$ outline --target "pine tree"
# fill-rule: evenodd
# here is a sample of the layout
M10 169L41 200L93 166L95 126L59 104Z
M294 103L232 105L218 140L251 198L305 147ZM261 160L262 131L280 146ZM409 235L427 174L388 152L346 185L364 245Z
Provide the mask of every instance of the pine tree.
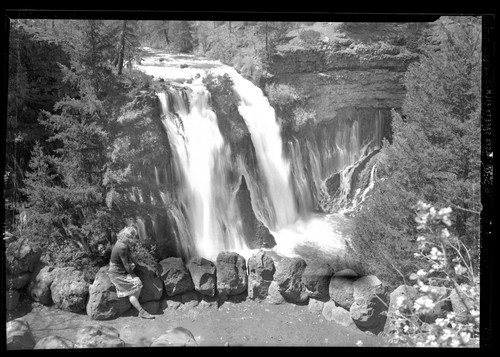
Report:
M401 114L394 112L392 125L393 133L392 144L386 141L379 157L378 174L384 178L378 181L369 199L356 219L356 245L365 257L387 274L399 278L396 269L404 274L416 263L412 256L415 251L415 241L416 236L413 206L420 200L431 203L437 207L450 207L454 210L453 221L456 232L474 258L479 254L480 170L480 129L481 29L480 18L458 17L445 25L441 25L434 30L433 40L422 52L421 60L409 67L405 80L407 92Z

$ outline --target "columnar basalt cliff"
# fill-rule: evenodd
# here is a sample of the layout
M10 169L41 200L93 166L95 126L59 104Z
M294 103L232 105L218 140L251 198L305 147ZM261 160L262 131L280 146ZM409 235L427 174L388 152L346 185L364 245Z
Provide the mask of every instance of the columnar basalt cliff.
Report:
M391 138L391 110L400 110L405 96L404 74L410 64L418 59L418 55L403 46L390 45L386 42L380 41L365 42L357 41L342 36L331 39L325 37L315 45L305 45L297 38L291 39L289 43L277 47L277 51L271 60L272 83L283 84L293 87L304 97L303 104L304 110L314 113L314 121L302 126L291 135L285 135L284 139L288 141L289 155L297 157L297 150L300 149L302 161L292 160L292 164L298 171L298 165L302 165L305 169L311 194L310 201L315 209L324 210L325 205L318 205L328 194L328 190L324 183L327 179L381 146L382 138Z

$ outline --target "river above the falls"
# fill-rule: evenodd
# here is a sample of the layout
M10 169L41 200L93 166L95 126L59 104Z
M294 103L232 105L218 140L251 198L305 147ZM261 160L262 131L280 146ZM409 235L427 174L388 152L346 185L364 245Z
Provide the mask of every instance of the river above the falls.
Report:
M338 269L352 266L347 262L346 245L352 230L352 223L349 218L341 214L325 214L313 212L305 216L298 214L289 178L289 163L283 159L280 129L274 116L274 110L262 115L262 110L253 115L255 120L246 119L256 150L260 156L262 170L267 181L259 184L268 184L269 203L276 213L273 221L264 222L274 237L277 245L268 250L281 257L300 257L307 261L322 261L330 263ZM187 54L174 54L148 48L144 48L141 63L134 66L156 80L173 81L190 87L203 86L202 80L208 73L219 74L229 73L235 83L235 89L243 99L240 108L240 114L245 115L252 105L240 92L243 90L252 92L253 97L263 96L265 105L269 105L261 90L239 75L235 69L218 61ZM194 222L192 232L194 242L201 246L197 253L214 261L219 250L233 250L248 259L254 251L241 244L241 237L233 237L237 244L227 245L227 249L215 237L217 230L206 228L207 223L198 225ZM193 197L191 201L199 203L200 208L196 210L198 217L213 217L213 211L220 211L220 206L212 207L214 200L208 191L198 197ZM200 175L208 180L215 180L210 175L199 172L195 178L198 182L192 187L200 187ZM207 182L205 187L215 187L217 182ZM191 172L186 168L186 176ZM263 217L256 212L257 217ZM269 131L274 131L271 136Z

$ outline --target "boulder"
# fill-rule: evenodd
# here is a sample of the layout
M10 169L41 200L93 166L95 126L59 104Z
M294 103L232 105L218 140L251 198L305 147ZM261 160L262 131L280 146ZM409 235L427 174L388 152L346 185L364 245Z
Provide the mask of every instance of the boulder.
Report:
M85 280L83 272L73 267L65 267L63 268L54 269L54 279L50 287L51 295L55 307L70 312L78 312L85 310L88 296L89 294L89 285Z
M214 263L204 258L196 257L191 259L187 265L190 274L196 291L203 295L214 296L216 291L216 267Z
M352 319L360 330L370 332L377 335L384 330L387 318L387 309L385 304L377 298L368 301L358 298L351 306L349 311Z
M163 334L157 338L153 340L149 347L175 346L197 346L198 344L195 338L192 333L188 330L182 327L176 327L168 330Z
M334 301L337 305L347 310L349 310L351 306L354 302L353 291L354 291L353 284L356 279L354 278L342 276L334 276L330 279L329 288L329 292L330 300Z
M18 290L24 287L29 283L31 274L27 272L23 273L22 273L14 275L10 275L8 274L6 278L6 285L7 289L13 289Z
M89 315L91 319L98 320L105 320L114 318L120 316L131 308L131 304L128 298L117 298L116 288L109 278L108 271L109 266L102 266L99 270L95 277L93 284L89 287L89 297L86 309L87 315Z
M110 326L102 325L97 326L88 326L78 330L76 334L76 338L75 345L76 348L102 348L125 347L125 343L120 337L119 331L115 328Z
M348 327L357 328L349 312L342 307L338 306L332 300L325 302L322 311L321 311L326 320L335 322L343 326Z
M268 293L269 287L273 279L276 270L273 259L264 250L259 250L248 259L248 297L252 299L265 299Z
M329 286L331 278L334 272L332 268L329 264L325 263L317 262L312 262L307 265L302 275L302 281L310 298L313 298L325 302L329 300Z
M33 336L29 326L28 322L22 319L15 319L7 322L6 327L6 350L16 350L33 349L36 343Z
M50 289L53 282L55 276L54 271L55 268L51 266L43 266L38 264L34 270L33 274L31 275L31 279L28 285L28 293L32 300L40 303L47 306L52 304L51 289Z
M285 299L279 290L279 286L277 282L276 281L272 281L269 287L268 292L266 299L267 302L274 305L282 304L286 302Z
M53 335L45 337L38 341L34 347L34 349L58 349L75 348L75 347L74 343L70 340L59 336Z
M322 313L324 306L325 303L323 301L317 300L313 298L310 298L308 304L308 309L311 313L318 314Z
M309 297L308 293L302 281L302 276L307 264L302 258L283 258L278 264L274 278L279 287L279 291L287 301L294 303L304 303L308 301Z
M19 302L20 295L18 291L13 289L8 289L6 292L6 300L5 302L7 311L13 311L17 306Z
M389 307L387 313L387 317L386 322L384 328L384 335L388 336L394 333L398 329L395 323L396 315L396 311L399 310L402 312L409 312L413 307L414 302L418 295L418 291L414 287L406 285L401 285L390 293L389 303ZM398 307L398 300L400 304Z
M383 331L387 318L388 303L387 288L374 274L357 279L353 284L353 292L354 302L349 309L351 317L360 330L364 331L368 331L376 335Z
M368 300L374 295L384 295L386 296L385 300L388 300L386 294L387 296L387 288L376 276L372 275L368 275L355 280L353 284L353 296L354 300L361 298Z
M17 275L28 272L32 272L39 261L42 254L42 249L39 247L33 244L26 238L20 238L15 240L8 245L5 252L7 273L11 275Z
M223 251L218 254L216 261L216 269L217 289L220 296L238 295L247 291L248 285L248 279L246 261L244 257L235 252Z
M164 285L166 294L170 296L178 295L191 290L194 290L194 285L189 272L183 262L182 258L173 257L169 257L160 261L161 269L160 275Z
M181 295L180 296L180 302L182 303L181 308L184 309L191 309L199 305L200 299L200 294L197 292L193 290L185 292Z
M474 306L473 301L469 298L465 297L467 296L461 291L466 291L471 287L465 283L459 286L461 292L460 296L454 288L450 293L450 300L452 309L455 314L456 321L462 323L466 323L469 319L469 314L467 310L472 310Z
M160 266L153 268L146 265L138 264L137 265L134 271L136 275L140 278L143 286L140 293L139 298L140 303L159 300L163 294L163 283L162 279L158 276L157 272L160 268Z

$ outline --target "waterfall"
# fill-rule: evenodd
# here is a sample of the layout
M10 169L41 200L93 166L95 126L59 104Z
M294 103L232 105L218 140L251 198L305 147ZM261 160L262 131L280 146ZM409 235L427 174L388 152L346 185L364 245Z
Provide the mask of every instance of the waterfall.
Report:
M209 106L209 93L202 85L192 85L188 94L188 105L180 90L173 90L168 93L158 93L162 108L163 115L162 122L167 132L179 170L181 184L178 195L181 207L185 209L187 217L181 218L178 211L170 212L176 223L178 229L184 237L180 240L184 251L194 251L196 255L214 259L221 250L240 250L246 248L244 241L231 222L238 220L237 211L231 208L234 197L227 179L228 172L232 169L231 156L229 147L225 142L219 130L216 116ZM189 234L186 233L185 225L189 227Z
M229 75L233 81L235 90L241 100L238 109L248 127L257 156L259 167L263 174L265 193L269 200L271 217L266 224L270 229L279 229L294 223L298 217L297 206L290 177L290 164L285 158L283 152L283 143L281 137L281 128L276 118L274 110L260 88L239 74L234 68L225 67L220 70Z
M167 134L174 158L169 164L169 174L155 167L154 172L156 184L164 184L168 175L176 190L159 195L165 204L171 233L182 257L200 256L214 261L219 251L230 250L248 256L248 251L242 231L242 215L235 201L240 177L244 176L251 196L251 205L256 217L269 229L277 244L273 249L279 254L287 256L327 255L340 254L345 250L345 228L349 226L346 218L334 214L314 213L319 204L326 179L334 172L339 172L357 161L366 151L380 144L380 117L376 121L375 139L362 140L360 123L365 121L351 118L327 124L305 140L296 138L284 143L281 136L281 129L274 110L260 88L239 74L235 69L215 61L190 59L188 71L179 70L186 56L180 60L169 54L152 55L139 69L169 81L169 76L179 83L185 73L183 86L171 86L163 93L157 93L162 107L162 122ZM217 118L210 106L210 96L202 81L208 68L214 74L228 74L233 82L233 88L239 99L238 110L250 134L255 155L250 164L240 156L233 157L230 146L220 132ZM154 230L160 230L160 222L153 222Z

